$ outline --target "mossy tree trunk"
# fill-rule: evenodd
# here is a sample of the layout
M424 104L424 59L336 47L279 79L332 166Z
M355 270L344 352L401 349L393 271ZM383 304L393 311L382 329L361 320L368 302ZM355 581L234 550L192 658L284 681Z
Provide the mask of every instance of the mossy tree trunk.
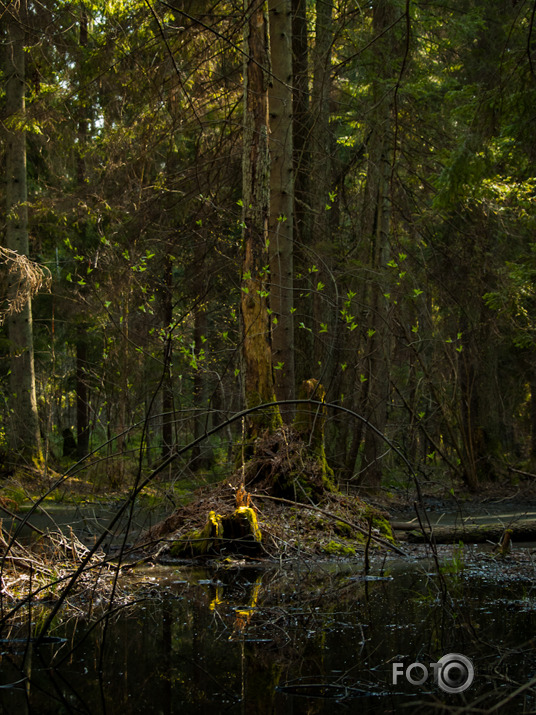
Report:
M243 169L243 251L241 297L241 311L243 334L243 381L246 407L250 407L275 400L270 339L270 325L268 307L269 258L268 253L268 224L270 201L270 182L268 132L269 123L268 112L269 56L267 15L265 2L257 0L251 4L246 3L247 21L245 35L244 102ZM252 436L267 428L274 428L280 417L275 407L267 414L253 413L249 421L249 431Z

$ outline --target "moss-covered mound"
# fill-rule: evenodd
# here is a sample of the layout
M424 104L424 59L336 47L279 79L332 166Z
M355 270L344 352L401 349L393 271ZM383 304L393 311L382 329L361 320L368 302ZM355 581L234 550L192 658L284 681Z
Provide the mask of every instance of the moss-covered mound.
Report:
M297 502L255 491L246 494L244 499L236 497L243 492L227 483L197 491L190 505L180 508L144 535L143 546L157 560L204 558L218 558L236 555L248 558L323 558L327 557L358 558L366 550L387 550L401 553L395 542L387 514L367 504L357 497L344 495L338 492L326 492L317 504Z
M145 534L144 541L162 557L187 558L236 554L257 557L261 554L278 558L284 556L352 556L366 549L377 547L397 550L387 514L375 509L354 495L343 495L337 488L320 442L312 446L296 428L281 427L276 431L257 438L251 446L253 453L247 461L237 466L235 474L224 483L198 490L191 503L178 509L169 517Z

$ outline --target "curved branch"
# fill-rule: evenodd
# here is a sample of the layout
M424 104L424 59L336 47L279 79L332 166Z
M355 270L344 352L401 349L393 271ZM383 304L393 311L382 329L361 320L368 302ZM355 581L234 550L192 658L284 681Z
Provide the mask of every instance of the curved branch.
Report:
M139 482L111 520L108 526L96 540L94 545L88 551L63 591L59 596L42 627L39 637L38 642L45 636L79 576L86 568L91 559L98 550L109 533L113 529L132 502L151 481L177 458L226 426L233 423L254 412L287 404L311 404L322 408L326 407L344 412L363 422L383 440L402 460L408 468L415 482L419 499L423 503L420 488L417 476L406 456L386 436L364 417L350 409L334 403L327 403L319 400L305 399L291 399L287 400L274 401L251 407L236 413L223 422L209 430L183 447L177 449L145 478Z

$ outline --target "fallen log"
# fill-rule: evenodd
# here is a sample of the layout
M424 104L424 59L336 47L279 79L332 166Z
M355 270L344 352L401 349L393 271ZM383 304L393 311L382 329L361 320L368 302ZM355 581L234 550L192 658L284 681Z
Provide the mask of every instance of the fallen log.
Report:
M480 524L469 523L452 525L432 525L432 532L426 527L426 535L420 528L418 524L410 522L404 523L396 522L391 524L395 531L405 531L406 540L413 543L426 543L433 536L436 543L484 543L488 542L495 543L499 542L506 529L511 531L512 542L531 541L536 541L536 520L523 520L518 522L502 523L497 522Z

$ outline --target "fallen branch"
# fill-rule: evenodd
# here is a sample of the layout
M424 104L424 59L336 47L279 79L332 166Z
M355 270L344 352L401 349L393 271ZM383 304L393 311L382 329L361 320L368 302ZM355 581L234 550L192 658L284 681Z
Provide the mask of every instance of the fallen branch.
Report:
M432 535L437 543L475 543L498 542L508 527L512 532L512 537L518 541L536 541L536 520L527 520L514 523L510 523L507 527L501 523L488 523L476 525L472 524L461 524L450 526L433 526L433 532L426 530L426 534L416 525L412 525L406 537L409 542L416 543L422 543L428 540ZM397 530L407 530L408 526L394 523L393 528Z
M529 472L517 469L510 466L508 466L508 471L533 479L536 479L536 474Z

